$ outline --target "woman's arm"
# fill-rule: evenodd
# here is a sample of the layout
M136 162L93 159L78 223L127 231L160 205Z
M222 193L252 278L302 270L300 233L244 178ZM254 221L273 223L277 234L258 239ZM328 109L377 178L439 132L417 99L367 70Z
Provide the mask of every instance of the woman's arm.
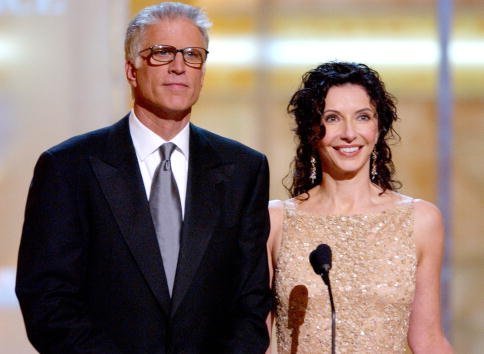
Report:
M278 200L274 200L269 202L270 226L270 232L267 244L268 260L269 265L270 285L272 290L274 270L277 262L278 253L281 241L282 233L283 211L283 206L282 202ZM272 338L272 330L274 318L274 313L275 312L271 311L267 319L267 323L269 334ZM272 354L272 339L271 343L266 353L267 354Z
M423 353L428 354L435 353L444 354L454 352L444 335L441 327L440 304L440 278L444 241L444 231L442 215L437 207L430 203L419 199L415 204L415 217L414 232L418 258L415 293L411 311L408 341L413 353Z

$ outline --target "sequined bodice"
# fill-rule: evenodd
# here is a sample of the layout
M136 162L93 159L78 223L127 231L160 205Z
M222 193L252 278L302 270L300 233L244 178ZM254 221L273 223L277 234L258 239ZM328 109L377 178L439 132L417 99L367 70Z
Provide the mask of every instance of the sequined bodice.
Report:
M415 289L416 253L413 237L413 204L410 202L376 214L361 214L349 216L317 216L298 211L293 201L285 201L284 206L284 215L282 241L274 276L274 287L276 295L276 328L279 353L331 353L331 312L327 288L319 276L315 274L308 260L309 253L321 243L327 243L332 249L332 266L330 277L336 312L336 353L404 353L411 305Z

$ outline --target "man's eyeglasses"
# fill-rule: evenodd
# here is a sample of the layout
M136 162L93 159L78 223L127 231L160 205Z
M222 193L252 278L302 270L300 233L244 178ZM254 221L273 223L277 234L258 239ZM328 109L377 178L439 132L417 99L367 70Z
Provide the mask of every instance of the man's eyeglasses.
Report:
M175 58L178 52L182 53L182 56L185 63L190 64L199 65L203 64L206 60L207 56L209 52L205 49L200 47L189 47L181 49L177 49L176 47L168 45L153 45L153 46L142 50L138 53L140 54L144 52L150 51L149 56L154 60L158 62L165 63L172 62Z

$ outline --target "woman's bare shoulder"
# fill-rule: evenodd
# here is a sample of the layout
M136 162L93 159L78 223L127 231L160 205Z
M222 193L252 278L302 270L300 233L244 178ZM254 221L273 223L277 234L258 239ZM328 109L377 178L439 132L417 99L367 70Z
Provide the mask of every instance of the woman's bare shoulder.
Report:
M443 217L441 212L437 206L431 202L421 199L414 199L413 202L415 210L415 221L417 225L424 226L428 227L437 226L442 223Z
M274 199L269 201L269 209L283 209L284 201L278 199Z
M278 224L282 222L284 207L284 201L280 200L270 200L269 203L269 212L271 220L271 224Z
M434 204L428 201L421 199L414 199L413 203L414 207L414 230L415 240L419 249L422 251L432 253L436 252L436 254L440 253L440 249L443 245L444 233L444 222L443 217L438 207Z
M269 203L270 225L270 232L268 242L267 244L271 263L274 268L277 262L282 236L284 213L284 201L278 200L271 200Z

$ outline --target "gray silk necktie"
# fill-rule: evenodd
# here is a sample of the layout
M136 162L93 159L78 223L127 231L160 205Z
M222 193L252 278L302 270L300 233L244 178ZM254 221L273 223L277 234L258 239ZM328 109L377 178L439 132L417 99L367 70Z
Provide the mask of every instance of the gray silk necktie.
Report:
M161 160L160 164L155 171L153 178L149 202L152 217L156 232L170 295L170 297L172 293L179 252L180 234L182 220L180 199L175 179L172 173L170 159L172 153L175 149L176 145L172 143L165 143L159 149Z

